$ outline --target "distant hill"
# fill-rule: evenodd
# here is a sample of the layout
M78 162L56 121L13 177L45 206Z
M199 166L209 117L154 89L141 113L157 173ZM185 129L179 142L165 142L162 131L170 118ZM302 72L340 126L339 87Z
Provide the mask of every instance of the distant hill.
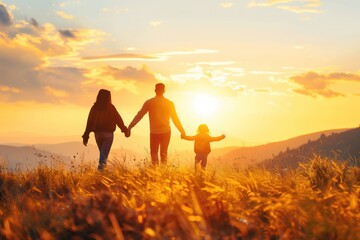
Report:
M97 161L99 156L99 151L97 146L93 144L89 144L85 147L82 142L65 142L67 143L51 144L42 144L34 145L36 148L65 156L71 158L78 160L89 161ZM126 157L127 159L139 158L140 154L133 151L127 149L115 148L113 147L110 152L109 160L116 158L121 160Z
M307 161L311 159L315 156L323 157L332 159L344 161L348 160L350 164L356 165L360 166L360 128L356 128L343 132L337 133L333 133L329 135L321 134L319 138L315 141L310 140L305 144L293 149L288 148L284 151L282 151L278 154L272 158L264 161L260 164L267 168L293 168L297 167L299 163Z
M14 169L22 165L21 169L31 168L42 163L49 164L53 164L61 162L68 166L82 162L92 162L96 165L99 153L96 144L90 144L86 147L79 141L68 142L55 144L36 144L32 146L16 146L0 145L0 163L5 162L9 168ZM291 149L295 149L306 143L310 143L318 139L322 136L345 132L350 129L335 129L308 134L282 141L257 146L243 147L224 147L216 148L220 144L215 142L212 146L212 151L209 157L209 164L219 165L227 164L231 166L235 164L240 167L258 163L265 160L269 161L274 157ZM132 164L137 164L147 158L149 158L148 141L146 145L141 141L137 142L138 138L130 138L133 142L138 144L136 148L129 150L125 144L128 140L120 142L124 144L124 148L116 148L114 145L110 152L109 161L125 161ZM194 153L193 152L193 142L185 141L175 138L169 149L169 160L175 165L193 164ZM178 150L179 148L177 141L185 143L184 150Z
M334 133L339 133L349 130L347 129L336 129L332 130L329 130L317 132L296 137L287 140L275 142L257 146L243 147L239 147L221 156L221 161L225 161L230 163L234 163L238 164L242 166L246 166L250 164L255 164L266 159L269 159L278 154L282 151L289 149L296 148L309 141L313 141L319 138L322 134L327 135Z
M14 146L0 145L0 165L10 170L24 170L31 169L42 164L50 166L57 166L61 165L65 168L68 163L70 166L70 160L66 157L59 154L55 154L47 151L37 149L34 147L28 146L24 146L18 147Z
M66 142L68 143L52 144L42 144L30 146L16 146L0 145L0 166L12 171L15 170L29 170L34 168L43 164L52 167L62 167L66 169L78 166L85 163L97 164L99 153L97 146L90 144L86 147L80 142ZM110 153L109 158L110 162L115 159L122 162L126 159L127 163L134 159L138 159L140 155L133 151L113 148Z

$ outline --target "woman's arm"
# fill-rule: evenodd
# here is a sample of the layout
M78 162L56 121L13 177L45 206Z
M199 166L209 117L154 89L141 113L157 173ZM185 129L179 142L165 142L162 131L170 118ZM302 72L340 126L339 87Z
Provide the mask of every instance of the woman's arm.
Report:
M115 107L114 105L113 107L115 118L116 125L120 128L122 132L126 132L127 130L127 128L124 123L122 118Z
M82 136L83 140L83 144L86 146L88 142L90 132L92 131L93 123L94 120L93 117L94 108L92 107L90 110L87 120L87 122L85 130L83 135Z

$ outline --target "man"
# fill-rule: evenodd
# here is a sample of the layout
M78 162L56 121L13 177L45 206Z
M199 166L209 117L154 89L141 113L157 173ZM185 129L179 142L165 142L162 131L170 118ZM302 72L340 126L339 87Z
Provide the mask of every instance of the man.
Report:
M171 135L170 118L171 118L174 124L181 134L182 137L186 135L181 123L177 115L175 108L174 103L163 96L165 92L165 86L162 82L155 85L155 90L156 96L146 101L145 102L140 110L134 118L130 124L128 128L127 136L130 136L130 132L133 127L141 120L146 113L149 113L150 127L150 152L153 166L159 165L159 161L158 152L160 147L161 163L165 165L167 162L167 153Z

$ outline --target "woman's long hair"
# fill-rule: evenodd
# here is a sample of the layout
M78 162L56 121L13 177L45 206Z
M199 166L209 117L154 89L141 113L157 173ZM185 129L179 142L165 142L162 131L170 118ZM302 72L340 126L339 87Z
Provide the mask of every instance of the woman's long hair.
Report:
M104 110L110 103L111 105L111 95L110 91L105 89L100 89L102 90L99 90L96 101L94 104L95 108L99 110Z

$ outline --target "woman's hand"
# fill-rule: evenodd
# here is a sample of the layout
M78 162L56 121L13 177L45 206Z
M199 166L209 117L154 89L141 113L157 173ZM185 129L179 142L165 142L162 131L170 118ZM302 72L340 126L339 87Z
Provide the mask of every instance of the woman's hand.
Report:
M89 136L88 135L84 135L82 136L83 140L83 143L86 147L88 142Z

